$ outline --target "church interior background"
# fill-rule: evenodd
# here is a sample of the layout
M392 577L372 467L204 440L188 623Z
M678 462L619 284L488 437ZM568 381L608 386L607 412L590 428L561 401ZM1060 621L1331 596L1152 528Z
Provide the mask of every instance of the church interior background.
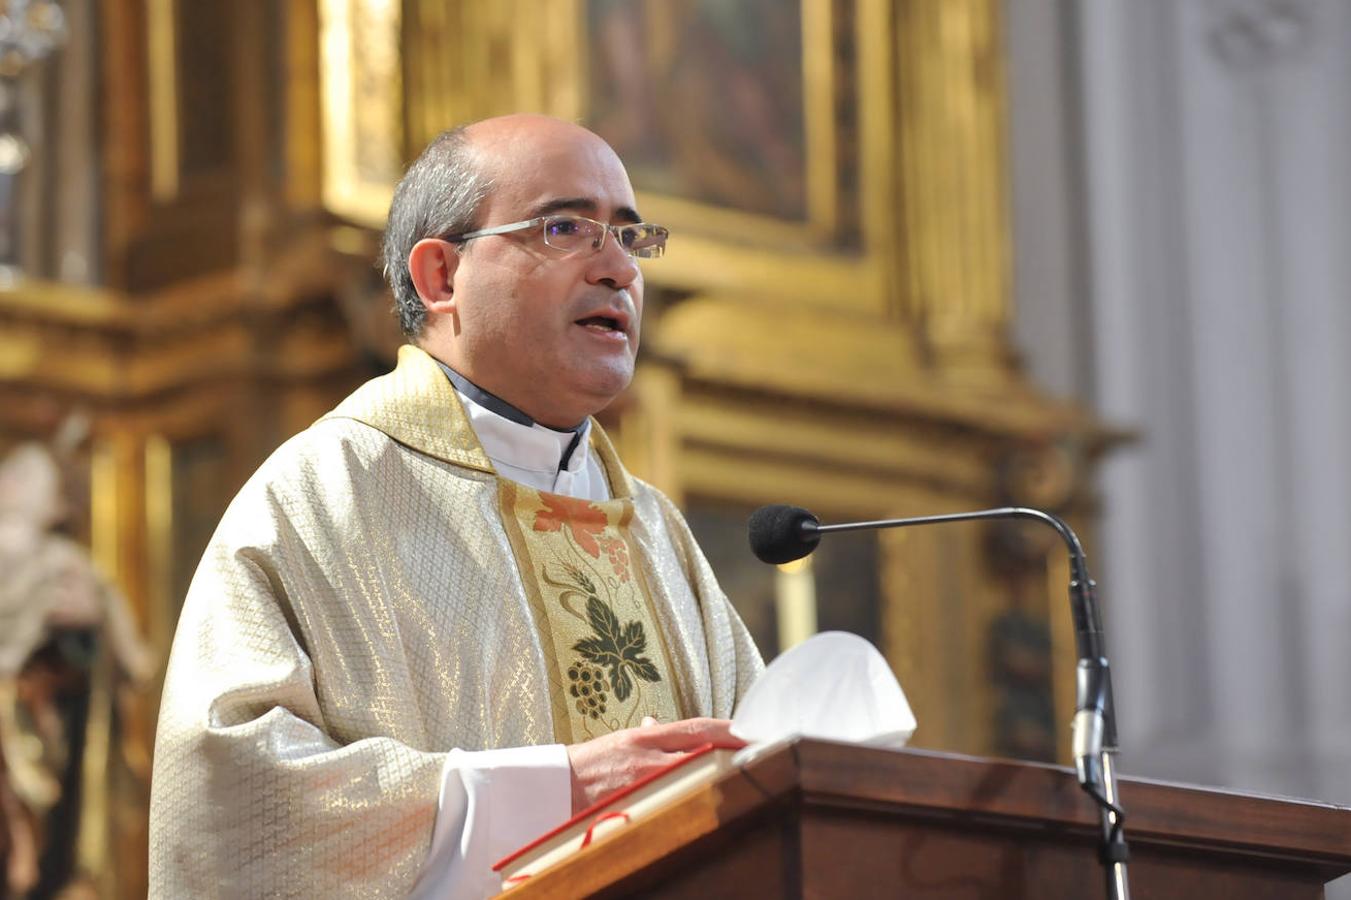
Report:
M667 258L643 264L649 292L640 367L630 391L601 415L628 466L676 499L767 658L818 628L858 632L890 660L920 721L913 747L1064 762L1074 685L1065 557L1053 533L1007 523L899 530L829 542L807 563L765 568L746 549L744 518L760 503L792 502L839 521L1019 504L1060 513L1084 536L1102 591L1122 707L1123 771L1351 801L1348 637L1351 633L1351 497L1348 383L1351 164L1309 150L1351 133L1351 12L1330 0L1232 0L1103 8L1065 0L257 0L8 0L0 11L0 305L0 527L26 516L29 538L68 553L88 615L71 623L34 598L32 555L0 548L3 614L0 731L8 884L35 884L32 895L144 896L149 765L160 680L179 605L202 549L233 492L271 450L391 362L400 339L374 255L392 188L410 157L441 129L488 115L527 109L581 121L611 142L629 167L645 217L673 229Z

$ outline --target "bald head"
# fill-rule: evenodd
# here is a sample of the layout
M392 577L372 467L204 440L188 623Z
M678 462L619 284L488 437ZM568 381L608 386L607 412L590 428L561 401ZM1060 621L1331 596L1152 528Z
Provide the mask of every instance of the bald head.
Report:
M618 186L628 199L618 214L624 222L638 221L627 172L613 149L599 136L577 124L542 115L516 114L487 119L464 127L464 135L477 172L492 185L477 213L478 227L565 210L598 219L596 198L565 187L571 181L588 188L603 181Z
M607 159L623 168L606 141L582 126L550 116L521 113L489 118L453 128L436 137L410 166L394 191L382 247L382 261L385 275L393 293L401 327L407 337L418 338L426 323L426 310L409 276L408 256L416 242L424 238L469 232L483 226L482 204L498 185L547 170L550 155L562 148L585 146L599 159Z
M579 125L540 115L510 115L473 123L439 137L412 166L395 193L385 245L386 266L406 330L429 353L546 426L570 428L609 403L632 379L642 311L642 273L615 227L640 223L632 187L621 161L605 141ZM589 231L597 239L561 247L546 238L546 227L559 239Z
M593 132L580 125L557 118L538 114L518 113L484 119L463 126L462 130L475 149L480 150L489 158L514 145L526 144L533 146L575 141L594 144L610 149L607 143Z

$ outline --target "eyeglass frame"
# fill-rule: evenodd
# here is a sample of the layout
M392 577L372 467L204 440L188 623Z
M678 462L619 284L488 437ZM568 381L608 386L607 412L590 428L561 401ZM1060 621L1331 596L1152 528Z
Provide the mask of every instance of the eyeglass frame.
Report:
M461 244L475 238L505 234L523 230L537 225L541 227L541 238L548 247L571 254L579 252L582 248L567 251L549 244L546 226L549 220L585 221L603 228L599 242L592 247L591 254L599 253L604 246L607 233L612 234L616 242L632 258L659 258L664 254L666 241L669 236L669 229L654 223L643 222L620 224L608 224L580 215L561 213L552 213L525 220L473 231L464 234L443 236L442 240L457 244ZM642 257L625 248L619 233L623 229L640 227L656 229L661 234L661 243L656 247L660 252L654 256Z

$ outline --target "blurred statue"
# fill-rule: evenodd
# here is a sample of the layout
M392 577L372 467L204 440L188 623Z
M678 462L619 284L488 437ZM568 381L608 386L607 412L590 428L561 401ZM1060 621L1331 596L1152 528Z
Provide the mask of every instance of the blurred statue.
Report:
M79 827L81 766L93 685L103 675L142 685L153 673L154 661L139 637L123 596L98 572L83 547L57 531L67 515L60 468L51 449L29 442L16 448L0 464L0 813L0 844L5 856L5 895L55 896L75 875L75 846ZM76 439L68 426L57 447Z

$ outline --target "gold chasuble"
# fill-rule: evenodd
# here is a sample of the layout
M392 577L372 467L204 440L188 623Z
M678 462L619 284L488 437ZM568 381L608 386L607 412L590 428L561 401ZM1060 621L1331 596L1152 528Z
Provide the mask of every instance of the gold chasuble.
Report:
M434 360L416 348L404 347L396 371L367 383L324 418L280 447L236 496L210 543L184 603L167 672L155 753L151 806L151 896L394 897L406 895L426 861L447 752L578 742L655 717L664 722L690 716L728 716L763 664L673 503L623 469L598 425L592 424L592 448L606 472L613 500L589 502L543 492L498 477L478 441L449 382Z

